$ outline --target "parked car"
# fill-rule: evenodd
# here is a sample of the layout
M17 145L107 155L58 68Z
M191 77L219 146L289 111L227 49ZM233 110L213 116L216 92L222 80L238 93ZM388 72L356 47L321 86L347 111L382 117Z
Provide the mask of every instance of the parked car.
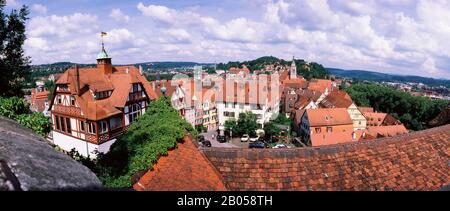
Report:
M288 146L284 144L277 144L272 148L288 148Z
M224 143L228 140L226 140L226 136L224 136L218 135L217 137L217 141L220 143Z
M259 140L259 137L253 137L249 139L251 141L249 142L254 142Z
M197 138L198 142L202 142L206 139L205 138L203 135L199 135Z
M261 141L254 141L256 142L252 142L249 144L249 148L265 148L267 147L266 143L265 143Z
M211 142L206 140L202 142L201 142L203 146L207 147L211 147Z
M249 141L249 135L248 134L244 134L241 138L241 142L245 142Z

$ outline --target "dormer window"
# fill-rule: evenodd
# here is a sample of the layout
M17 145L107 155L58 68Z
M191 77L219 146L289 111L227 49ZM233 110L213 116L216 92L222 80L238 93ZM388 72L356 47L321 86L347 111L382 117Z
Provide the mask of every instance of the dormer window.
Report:
M95 95L95 99L98 99L96 100L107 98L111 95L112 91L103 91L101 92L96 92Z
M75 106L75 100L74 96L71 96L71 105L74 106Z

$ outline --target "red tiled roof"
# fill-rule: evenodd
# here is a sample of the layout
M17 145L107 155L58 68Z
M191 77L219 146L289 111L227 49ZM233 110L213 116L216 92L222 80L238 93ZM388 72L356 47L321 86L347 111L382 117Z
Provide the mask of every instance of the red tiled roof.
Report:
M313 79L309 82L308 89L321 92L324 93L327 88L329 93L330 92L332 91L332 82L331 80L317 79Z
M341 90L335 90L330 93L321 101L320 106L320 107L327 108L348 108L353 102L350 96L345 91Z
M397 136L389 138L319 147L287 149L257 149L209 148L203 150L208 158L221 173L229 190L255 190L259 191L274 190L437 190L450 185L449 165L450 159L450 124L442 127Z
M370 135L376 137L390 137L402 134L408 133L408 131L403 124L399 124L399 125L378 126L369 126L367 130Z
M231 67L228 72L232 74L240 74L238 73L243 72L245 76L246 75L249 75L250 73L250 71L246 65L242 65L242 68Z
M150 171L140 179L139 184L134 185L135 190L225 190L237 191L250 190L264 191L283 190L438 190L448 186L450 182L449 166L450 158L450 124L440 127L387 138L317 147L284 149L198 148L188 140L170 152L168 156L162 157L155 166L155 170Z
M76 99L77 105L79 105L86 118L93 120L99 120L121 113L121 111L117 108L123 108L128 98L129 91L131 90L132 83L136 83L140 82L143 86L150 100L156 99L156 94L144 76L140 74L138 69L133 66L114 66L111 74L104 74L97 68L78 68L79 80L79 84L77 81L77 73L76 68L70 68L59 78L56 84L67 84L71 93ZM95 100L91 92L83 88L87 87L91 90L96 91L103 91L112 90L112 94L107 98L99 100Z
M345 143L354 142L360 141L363 137L363 133L365 133L366 132L362 130L359 130L355 131L334 132L329 133L324 131L324 132L317 134L312 134L311 137L311 142L312 146L321 146L337 144ZM353 139L353 133L355 133L355 137Z
M36 110L35 111L39 112L43 112L45 109L45 103L48 102L48 98L49 92L48 90L40 91L40 92L35 88L34 87L31 91L31 107Z
M350 117L347 111L347 109L343 108L334 108L330 109L326 108L321 108L317 109L307 109L305 115L307 115L310 127L319 126L343 125L353 124L353 122Z
M358 107L358 110L362 113L370 112L374 112L374 109L371 107Z
M303 78L297 77L299 78L291 79L287 79L282 81L282 83L284 86L285 87L297 89L306 89L308 85L306 80Z
M176 149L169 151L168 155L159 158L158 162L154 165L153 170L149 171L133 186L135 190L141 190L150 191L154 190L163 191L224 191L226 188L223 182L220 174L209 161L202 152L198 150L196 145L192 141L191 137L186 137L182 143L178 143Z

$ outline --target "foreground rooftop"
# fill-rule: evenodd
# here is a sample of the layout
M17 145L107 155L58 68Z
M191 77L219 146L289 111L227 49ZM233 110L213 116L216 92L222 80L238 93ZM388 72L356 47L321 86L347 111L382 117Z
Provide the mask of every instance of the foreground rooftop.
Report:
M147 172L133 187L137 190L255 190L263 191L282 190L440 190L448 187L450 180L449 170L450 154L450 124L441 127L372 141L333 145L321 147L286 149L252 149L198 148L190 138L185 139L177 148L170 151L168 155L161 158L151 171Z

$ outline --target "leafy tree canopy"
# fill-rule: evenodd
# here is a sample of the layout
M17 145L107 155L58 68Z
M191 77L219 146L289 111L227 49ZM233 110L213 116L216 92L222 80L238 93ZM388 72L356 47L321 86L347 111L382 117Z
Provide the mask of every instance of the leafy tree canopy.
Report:
M345 90L351 97L358 106L369 106L373 107L375 111L385 112L390 114L402 121L408 129L417 130L427 129L427 122L428 122L435 117L447 107L449 101L441 100L431 100L425 97L415 97L406 92L383 86L371 83L358 83L346 88Z
M47 118L41 113L30 113L29 106L25 100L18 97L4 98L0 97L0 115L17 121L17 122L25 127L32 129L33 131L42 136L44 136L49 133L51 128L51 124Z
M0 1L0 96L23 96L21 89L23 85L23 80L30 74L30 58L25 56L23 48L24 41L26 40L25 29L25 23L28 18L29 10L25 5L19 10L13 9L9 15L4 13L5 1Z

